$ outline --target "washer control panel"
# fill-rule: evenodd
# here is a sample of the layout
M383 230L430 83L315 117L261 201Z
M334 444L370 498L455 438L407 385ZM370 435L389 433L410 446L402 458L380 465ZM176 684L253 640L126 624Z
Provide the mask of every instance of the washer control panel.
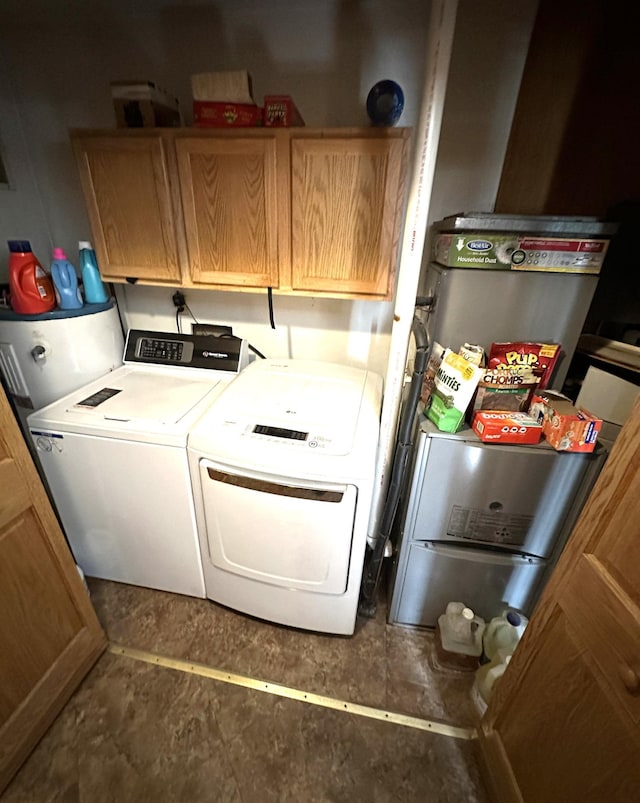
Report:
M124 362L129 363L190 368L200 368L237 373L243 368L247 361L246 353L247 349L246 342L232 335L216 336L206 334L200 335L131 329L128 333L125 347Z
M172 364L179 363L189 363L192 358L194 350L193 343L182 340L176 340L154 337L139 337L136 342L135 351L136 357L157 362L164 362Z

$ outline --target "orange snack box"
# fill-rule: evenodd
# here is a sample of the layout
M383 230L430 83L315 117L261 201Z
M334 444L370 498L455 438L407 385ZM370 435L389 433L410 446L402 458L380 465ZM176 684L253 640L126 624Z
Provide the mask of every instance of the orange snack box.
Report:
M535 419L525 413L511 412L496 412L479 410L474 414L472 428L483 442L497 442L517 444L536 444L540 441L542 434L542 425Z
M590 452L594 450L598 434L602 426L602 420L597 418L583 408L576 408L571 401L559 393L551 391L546 391L535 394L528 413L541 423L544 437L556 450L574 452Z

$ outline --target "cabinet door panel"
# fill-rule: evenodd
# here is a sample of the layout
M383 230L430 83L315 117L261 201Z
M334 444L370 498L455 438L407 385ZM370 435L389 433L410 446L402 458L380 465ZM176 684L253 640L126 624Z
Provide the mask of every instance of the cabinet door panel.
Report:
M504 801L541 801L554 800L587 802L636 800L640 782L640 660L639 656L640 632L638 522L640 518L640 404L639 400L617 439L510 664L496 688L482 721L481 742L495 787Z
M122 280L128 277L159 282L180 283L180 270L165 147L162 137L149 135L145 137L90 137L73 139L101 271L106 279Z
M292 140L292 282L294 290L311 290L391 297L399 233L399 212L401 205L402 174L404 142L400 139L350 138L346 137L306 139L302 136Z
M190 277L192 283L231 285L251 287L278 287L276 169L276 147L274 138L185 137L176 139L176 146L186 232Z
M497 717L492 735L496 747L506 758L517 783L521 801L577 801L581 803L622 802L636 799L640 781L640 766L638 762L638 737L630 720L612 702L605 682L591 659L589 647L560 607L556 607L544 633L540 633L536 649L536 660L522 672L522 690Z
M33 748L103 650L106 641L42 485L4 394L0 391L0 486L4 490L0 502L0 715L0 794L22 762Z

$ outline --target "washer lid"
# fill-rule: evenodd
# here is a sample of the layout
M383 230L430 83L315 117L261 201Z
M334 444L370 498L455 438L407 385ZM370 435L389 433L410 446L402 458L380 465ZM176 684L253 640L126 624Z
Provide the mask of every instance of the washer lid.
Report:
M169 425L178 423L209 391L216 383L215 381L187 380L182 376L170 375L149 371L137 372L133 371L114 382L109 375L103 377L102 386L95 390L87 388L88 394L76 394L65 409L72 417L76 412L84 416L96 417L110 421L114 421Z
M228 372L122 366L48 406L30 415L28 421L30 429L55 430L164 443L185 443L188 431L229 377Z

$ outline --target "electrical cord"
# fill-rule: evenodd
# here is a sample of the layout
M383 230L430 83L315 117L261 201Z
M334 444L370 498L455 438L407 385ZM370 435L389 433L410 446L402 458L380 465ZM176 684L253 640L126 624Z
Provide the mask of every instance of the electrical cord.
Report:
M194 322L197 324L199 323L195 316L188 305L185 302L184 306L185 308L189 313Z
M276 326L274 320L273 302L273 298L272 287L267 287L268 301L269 317L271 328L275 330Z
M180 315L180 309L176 309L176 324L177 332L181 334Z
M262 359L266 359L265 355L264 355L257 349L251 344L249 342L248 347L248 348L260 358Z
M248 348L260 358L262 359L266 359L265 355L261 353L258 349L253 346L252 344L248 343ZM225 334L218 335L220 339L235 339L235 336L232 334Z

